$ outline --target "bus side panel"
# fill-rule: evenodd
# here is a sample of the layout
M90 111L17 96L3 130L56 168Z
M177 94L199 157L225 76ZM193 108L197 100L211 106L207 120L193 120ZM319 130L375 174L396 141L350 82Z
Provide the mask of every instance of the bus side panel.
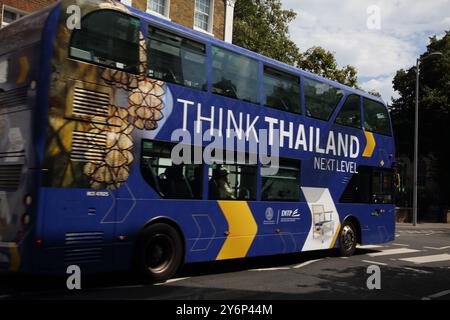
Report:
M338 204L341 219L344 219L349 216L355 217L359 223L361 228L361 238L362 244L379 244L389 242L395 240L395 207L390 204Z
M56 272L64 272L66 267L70 265L78 265L84 270L90 272L111 270L112 262L112 247L115 241L114 236L115 224L104 220L108 217L114 217L116 209L115 199L111 191L97 192L80 189L43 188L44 200L45 205L43 211L45 215L42 237L43 244L38 250L38 254L48 258L40 260L40 270L45 273Z

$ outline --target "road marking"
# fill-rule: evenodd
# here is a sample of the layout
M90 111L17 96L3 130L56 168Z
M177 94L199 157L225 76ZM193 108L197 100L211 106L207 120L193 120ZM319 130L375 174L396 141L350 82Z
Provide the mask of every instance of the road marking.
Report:
M401 260L411 262L418 264L435 262L446 261L450 260L450 254L440 254L438 255L433 255L417 257L407 258L398 259Z
M385 246L377 245L361 245L363 246L358 246L358 248L363 249L371 249L378 248L382 248Z
M399 246L410 246L408 244L394 243L392 243L392 245Z
M442 250L450 248L450 246L445 246L443 247L438 248L436 247L424 247L424 248L436 250Z
M187 279L189 279L189 277L183 277L185 278L180 278L170 279L163 283L158 283L154 285L163 285L179 281Z
M426 274L430 274L433 272L418 269L407 267L403 267L403 269L414 271L420 273Z
M275 267L271 268L267 268L253 269L249 270L250 271L271 271L284 270L288 270L291 268L287 267Z
M420 250L411 249L407 248L401 248L399 249L390 249L379 252L373 253L368 254L368 256L374 257L379 256L389 255L402 254L408 253L419 252Z
M395 234L395 237L399 237L401 235L399 234Z
M367 263L371 264L375 264L384 266L388 266L386 265L388 264L379 262L367 260L363 260L361 261Z
M305 262L300 264L293 267L295 269L297 269L308 265L315 262L322 260L323 259L316 259L314 260L307 261Z
M437 298L450 294L450 290L444 290L446 291L442 291L426 297L422 298L422 300L429 300L433 298Z

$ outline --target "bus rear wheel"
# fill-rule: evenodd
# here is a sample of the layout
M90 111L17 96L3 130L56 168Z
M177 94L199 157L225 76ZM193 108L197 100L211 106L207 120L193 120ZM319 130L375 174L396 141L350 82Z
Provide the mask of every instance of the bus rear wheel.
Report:
M163 282L172 277L176 272L180 266L182 261L182 240L178 232L174 228L167 224L161 223L157 223L146 228L142 233L139 239L137 249L137 266L145 282L154 283Z
M357 243L357 235L356 230L354 226L351 222L347 221L345 221L342 226L340 233L340 243L339 252L341 256L352 256L355 251Z

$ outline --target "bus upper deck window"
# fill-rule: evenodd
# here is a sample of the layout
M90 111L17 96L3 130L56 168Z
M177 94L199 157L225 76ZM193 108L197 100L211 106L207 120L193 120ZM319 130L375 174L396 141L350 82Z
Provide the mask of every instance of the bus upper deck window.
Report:
M81 29L74 31L71 41L70 48L70 56L73 58L133 73L137 73L139 65L139 37L140 21L135 18L119 12L111 10L100 10L92 13L83 18L81 24Z
M179 36L168 32L150 27L148 41L148 66L147 75L150 77L178 84L189 87L205 90L207 89L206 54L206 49L205 45Z
M213 46L212 49L212 67L213 85L212 92L218 94L250 102L257 103L259 102L258 95L258 62L255 60L228 50L223 49Z
M343 96L343 91L339 89L320 81L304 78L304 91L306 108L306 112L308 116L328 121L337 106L339 102Z
M390 136L391 132L390 123L387 109L384 105L378 102L368 99L364 98L364 129L376 133Z
M300 84L299 77L292 75L268 67L264 67L264 77L265 105L282 110L297 113L301 113L300 100Z

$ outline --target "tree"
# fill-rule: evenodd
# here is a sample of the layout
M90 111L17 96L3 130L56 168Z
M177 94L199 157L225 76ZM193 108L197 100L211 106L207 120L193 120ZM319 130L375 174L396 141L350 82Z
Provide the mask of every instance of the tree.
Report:
M419 159L430 154L435 155L439 174L437 176L441 201L445 202L440 205L448 205L448 200L450 193L449 183L450 173L448 162L450 151L448 147L450 139L450 132L447 128L450 121L450 31L446 31L444 36L440 39L435 36L431 37L427 50L421 57L422 61L420 68L419 113ZM391 110L398 152L405 155L411 159L413 158L413 143L414 129L416 71L414 66L406 70L402 69L397 72L393 80L394 89L399 92L399 98L393 100ZM434 56L423 60L430 52L442 52L444 56Z
M284 10L280 0L237 0L235 7L234 26L233 43L237 45L277 60L312 72L347 85L357 87L357 69L349 65L339 69L333 53L320 47L313 47L302 53L296 44L290 39L289 30L289 23L293 21L297 15L293 10Z
M300 58L300 52L297 46L289 37L288 24L295 19L296 13L292 10L283 10L280 0L237 0L234 13L233 43L237 45L288 64L295 65Z
M330 79L335 80L346 85L354 87L358 87L357 82L357 71L355 67L348 65L340 69L339 69L333 53L321 47L316 46L309 49L301 55L301 59L297 61L297 65L301 68Z

